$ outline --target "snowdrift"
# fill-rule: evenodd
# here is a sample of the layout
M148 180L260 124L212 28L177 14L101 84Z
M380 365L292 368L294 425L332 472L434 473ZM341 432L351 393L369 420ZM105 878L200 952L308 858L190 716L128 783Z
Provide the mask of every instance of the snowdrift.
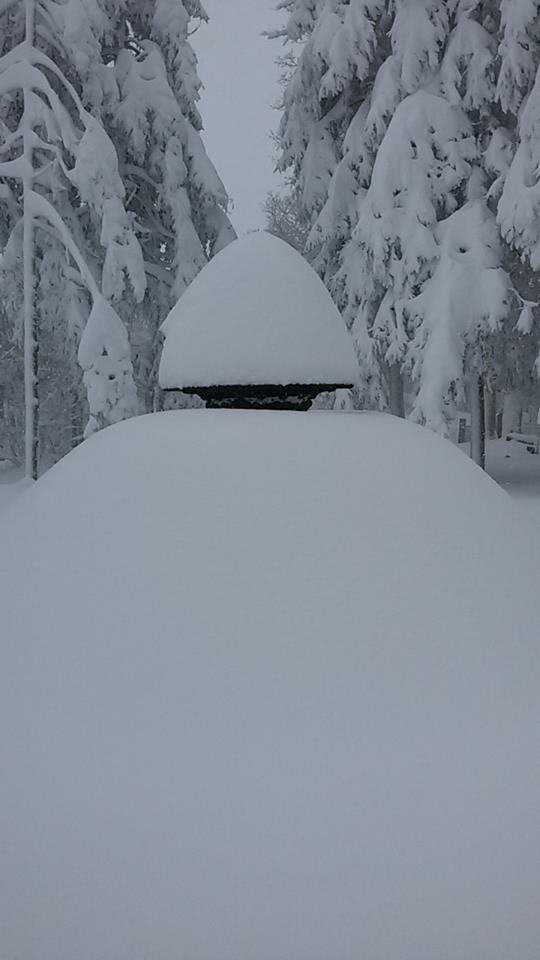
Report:
M539 681L537 572L511 500L452 446L424 429L379 415L251 413L192 411L157 415L126 422L90 439L25 494L2 516L0 574L1 661L0 924L3 957L37 960L513 960L536 960L540 941L539 736Z

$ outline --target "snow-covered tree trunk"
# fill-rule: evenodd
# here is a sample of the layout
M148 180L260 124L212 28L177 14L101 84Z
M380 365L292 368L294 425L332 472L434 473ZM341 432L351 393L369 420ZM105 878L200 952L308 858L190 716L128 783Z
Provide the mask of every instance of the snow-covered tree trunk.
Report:
M405 406L403 377L400 363L393 363L388 365L387 370L388 396L388 403L389 409L392 414L401 418L405 418Z
M469 386L469 397L471 417L471 434L470 455L474 462L484 470L485 468L485 416L484 393L484 383L483 378L479 375L472 375Z
M489 439L497 439L497 395L494 389L486 385L484 393L485 407L485 419L486 437Z
M34 185L32 136L33 129L30 112L31 85L27 79L23 88L23 158L24 168L22 181L23 197L23 245L24 349L25 425L25 474L28 479L37 479L39 458L38 405L38 341L37 320L35 307L34 238L34 218L31 201ZM35 0L25 0L25 42L29 48L33 48L35 37Z
M505 394L503 402L502 431L503 437L512 432L521 432L522 425L523 405L522 397L519 391L510 389Z

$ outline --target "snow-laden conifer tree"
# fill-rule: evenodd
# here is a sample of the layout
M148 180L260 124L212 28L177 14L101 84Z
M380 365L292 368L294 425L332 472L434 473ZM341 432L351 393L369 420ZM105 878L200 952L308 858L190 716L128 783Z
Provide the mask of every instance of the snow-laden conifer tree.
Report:
M498 307L491 298L478 330L478 312L470 308L467 332L458 318L459 360L467 366L475 337L482 337L485 357L501 355L500 342L512 343L515 358L531 349L520 336L531 308L518 282L520 271L508 248L496 252L497 219L505 240L535 261L535 179L534 152L537 96L527 99L538 68L538 3L534 0L492 0L483 3L440 0L410 0L351 2L293 0L280 5L288 13L288 38L305 37L296 69L285 95L281 128L282 164L298 183L311 220L310 255L333 292L355 334L364 381L364 399L389 405L394 412L403 413L402 370L415 374L423 400L414 407L417 415L444 430L448 396L435 398L434 382L442 388L446 378L430 367L441 352L427 348L438 319L428 315L428 306L436 302L429 290L444 290L440 280L452 250L447 237L474 225L475 236L470 238L471 255L484 270L510 273L503 284L486 275L486 289L500 291ZM439 311L443 328L454 313L449 300ZM456 382L446 387L459 393L465 366ZM425 349L426 363L419 361L418 350ZM429 412L425 407L429 396L435 405ZM320 150L322 128L326 149ZM422 389L427 376L432 388ZM520 309L523 317L514 332Z
M348 0L308 2L304 0L291 0L278 6L288 11L288 21L284 30L275 32L272 36L284 36L289 42L304 41L283 98L283 115L279 133L281 148L280 168L292 173L312 225L318 224L313 240L335 240L352 209L361 171L341 164L342 157L351 148L346 138L354 135L351 127L372 83L387 48L386 32L389 24L384 0L368 0L361 4L349 4ZM332 262L332 251L326 249L318 264Z
M108 75L102 60L92 61L110 27L106 4L32 0L16 3L5 0L0 10L0 28L3 40L0 64L0 187L2 245L1 280L4 291L4 323L7 304L24 345L25 412L26 428L25 458L27 474L36 477L39 469L37 413L40 400L39 343L61 324L66 340L84 326L86 347L84 358L85 378L92 375L92 387L87 390L92 427L135 413L137 406L127 339L121 320L107 301L120 298L128 283L139 301L144 296L145 282L142 254L131 219L124 207L125 190L119 173L116 152L98 117L88 111L81 97L84 88L90 100L100 99ZM117 344L122 335L126 343L121 356ZM106 370L102 358L109 360Z
M292 0L279 6L287 11L288 19L284 31L274 33L292 41L302 40L296 69L284 93L282 118L279 134L281 145L280 169L289 171L302 199L311 228L308 255L331 289L340 307L345 310L348 301L347 292L336 280L343 245L350 237L357 215L357 195L368 186L377 145L399 99L396 93L396 78L392 70L380 70L389 52L388 32L391 21L385 0L373 0L360 4L341 2ZM356 329L358 355L364 375L364 388L371 387L371 402L377 402L380 394L372 344ZM368 101L373 88L371 109Z
M486 154L486 161L491 183L489 194L492 204L496 204L498 224L508 247L506 255L514 284L520 296L520 314L516 327L519 337L513 337L506 345L502 367L504 398L502 426L503 433L521 429L522 407L532 400L538 408L538 358L540 281L538 272L540 265L540 236L536 222L540 208L540 150L538 144L540 113L538 109L540 54L540 5L537 0L501 0L498 39L499 70L497 78L497 103L501 109Z
M197 106L201 84L197 71L197 60L189 41L190 32L207 17L199 0L125 0L123 7L123 40L114 57L115 95L105 104L104 117L119 152L121 174L128 196L128 210L132 212L138 224L147 280L147 295L140 307L129 305L130 332L135 348L137 374L148 404L157 403L157 354L160 348L159 326L180 294L209 259L236 236L227 215L228 198L224 187L205 150L201 136L202 122Z
M389 395L390 405L395 413L404 414L401 383L399 372L406 359L411 333L406 304L415 297L432 274L439 256L437 225L441 218L452 213L456 206L456 192L465 189L470 175L474 146L466 116L462 111L453 109L444 98L421 89L403 100L397 108L376 156L369 187L359 207L356 226L342 254L342 265L338 275L347 292L347 312L351 318L356 335L366 341L371 340Z
M0 7L2 89L0 95L0 244L5 281L2 307L2 339L6 344L6 379L13 384L19 375L22 334L23 197L37 193L42 206L32 222L34 337L26 337L36 366L39 325L39 378L27 378L35 394L39 392L43 446L50 446L47 459L58 459L82 433L81 389L83 380L90 403L90 429L136 410L130 353L140 396L147 410L156 402L156 357L159 346L158 328L174 301L210 256L235 236L226 214L227 194L203 148L197 104L200 83L188 34L206 16L198 0L28 0L2 0ZM28 127L33 138L32 157L36 172L30 192L24 190L16 165L18 134ZM25 100L25 86L14 82L15 62L28 62L37 86ZM58 213L64 233L44 215L46 201ZM31 423L37 395L28 403L30 432L37 439ZM111 308L123 319L130 342L113 316ZM24 40L30 20L34 24L32 45ZM85 278L73 258L74 249L85 266ZM49 422L64 411L63 424ZM110 344L100 342L109 328ZM33 115L24 107L28 101L33 105ZM66 234L71 252L66 256ZM110 369L114 358L118 373Z

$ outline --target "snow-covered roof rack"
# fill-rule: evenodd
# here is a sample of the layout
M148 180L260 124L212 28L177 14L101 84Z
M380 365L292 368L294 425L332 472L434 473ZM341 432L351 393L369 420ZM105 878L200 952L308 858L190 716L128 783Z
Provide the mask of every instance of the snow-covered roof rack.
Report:
M357 377L357 365L352 342L341 317L324 284L302 256L281 240L267 233L259 232L233 242L209 262L188 288L163 324L165 340L160 370L160 384L163 389L197 394L211 406L263 407L307 409L319 392L353 386Z

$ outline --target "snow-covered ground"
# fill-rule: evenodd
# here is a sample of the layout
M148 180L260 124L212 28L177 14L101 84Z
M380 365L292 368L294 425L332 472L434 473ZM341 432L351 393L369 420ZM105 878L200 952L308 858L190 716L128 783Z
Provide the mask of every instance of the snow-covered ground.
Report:
M517 499L532 521L540 521L540 456L529 454L522 444L498 440L487 442L487 471L511 496ZM12 502L24 488L21 469L0 469L0 510ZM463 450L467 453L468 447L464 445Z
M528 453L525 447L521 444L513 441L498 440L488 442L487 449L486 467L490 475L509 493L516 498L532 523L539 524L534 528L536 535L540 537L540 456Z
M454 447L426 429L382 415L252 413L203 410L162 414L128 421L92 437L4 511L0 531L0 745L0 922L3 955L31 960L330 960L537 960L540 937L539 739L538 555L511 499Z
M8 466L5 461L0 461L0 511L12 503L25 487L24 481L22 479L22 471L14 467Z

